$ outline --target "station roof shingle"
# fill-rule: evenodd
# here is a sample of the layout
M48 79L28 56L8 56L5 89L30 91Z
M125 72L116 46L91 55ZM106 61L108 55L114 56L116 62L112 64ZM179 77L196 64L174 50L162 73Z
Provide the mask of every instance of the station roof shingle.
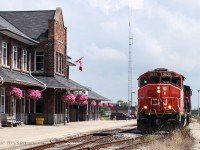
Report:
M44 10L40 11L0 11L0 14L1 18L2 18L14 26L16 28L13 30L19 30L19 31L32 39L37 40L41 38L47 38L48 34L48 21L52 19L54 19L55 11L56 10ZM7 28L8 28L8 26L4 26ZM0 23L2 21L1 19Z
M3 82L9 82L23 84L27 84L33 86L38 86L43 87L43 85L32 77L31 78L30 74L26 73L21 73L17 71L12 71L5 68L1 68L0 71L0 75L3 79Z

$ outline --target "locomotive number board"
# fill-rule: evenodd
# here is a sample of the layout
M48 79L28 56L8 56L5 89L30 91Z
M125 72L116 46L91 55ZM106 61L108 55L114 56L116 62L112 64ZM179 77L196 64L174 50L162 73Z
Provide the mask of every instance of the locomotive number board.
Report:
M168 76L168 77L173 75L169 72L164 72L163 71L162 76Z
M159 74L155 72L152 72L148 75L153 76L159 76Z

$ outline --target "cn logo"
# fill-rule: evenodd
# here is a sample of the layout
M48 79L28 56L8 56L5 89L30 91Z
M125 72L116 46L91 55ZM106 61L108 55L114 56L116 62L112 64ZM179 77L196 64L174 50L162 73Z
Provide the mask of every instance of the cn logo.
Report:
M168 99L164 99L158 98L159 99L155 98L152 98L151 101L151 105L153 106L157 106L161 104L161 103L166 106L168 102Z

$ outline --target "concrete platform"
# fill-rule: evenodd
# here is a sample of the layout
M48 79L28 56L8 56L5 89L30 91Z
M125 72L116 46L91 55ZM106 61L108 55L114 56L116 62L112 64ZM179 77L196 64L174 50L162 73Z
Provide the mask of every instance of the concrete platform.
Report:
M46 143L53 142L58 140L65 139L75 136L85 134L96 131L108 129L112 129L121 127L129 125L136 125L136 121L135 119L133 120L122 120L116 121L108 120L89 121L79 122L72 122L68 123L65 125L60 124L60 125L49 126L41 125L23 125L16 127L6 127L0 128L0 149L4 150L7 149L21 149L34 146L39 145Z

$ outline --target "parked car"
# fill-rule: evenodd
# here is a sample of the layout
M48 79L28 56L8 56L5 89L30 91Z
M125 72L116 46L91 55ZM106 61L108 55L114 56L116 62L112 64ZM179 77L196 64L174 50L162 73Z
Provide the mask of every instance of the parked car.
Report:
M110 119L113 120L116 118L116 120L123 120L132 119L134 118L130 115L124 113L114 112L115 113L111 113Z

